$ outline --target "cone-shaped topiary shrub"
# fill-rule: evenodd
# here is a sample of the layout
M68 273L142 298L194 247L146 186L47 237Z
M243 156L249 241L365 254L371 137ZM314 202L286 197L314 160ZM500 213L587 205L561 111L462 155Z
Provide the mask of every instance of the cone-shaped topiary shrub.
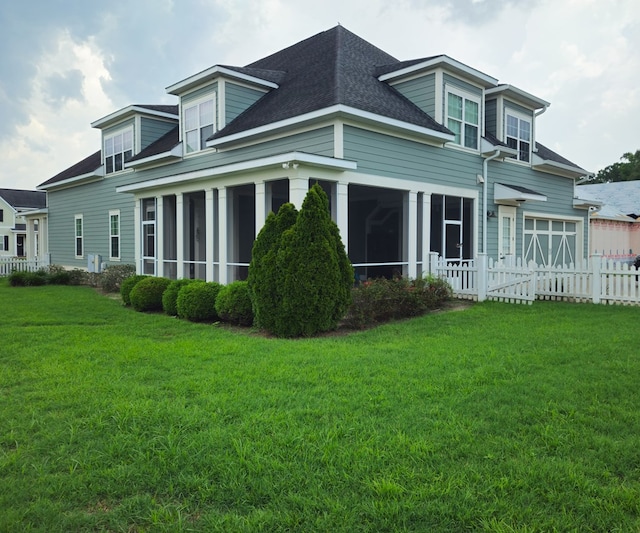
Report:
M120 293L123 301L123 305L127 306L131 305L130 297L130 293L134 286L143 279L151 277L147 275L133 275L123 280L120 287Z
M164 277L149 277L139 281L132 289L129 295L131 305L135 310L140 312L157 311L162 311L162 295L172 280Z
M198 280L187 278L182 278L184 279L173 280L164 292L162 298L162 308L167 315L173 316L177 316L177 299L180 289L184 286Z
M294 225L297 219L298 213L293 204L285 203L280 208L277 215L272 212L268 215L265 224L254 242L248 276L248 287L254 314L254 323L259 327L269 331L273 331L277 309L281 301L281 296L279 292L279 273L277 269L276 259L283 233Z
M216 299L215 307L218 315L221 320L233 324L243 326L251 326L253 323L253 315L252 304L248 288L248 283L245 281L236 281L221 288Z
M215 305L216 299L221 287L220 283L214 282L208 282L197 280L182 287L179 291L177 299L177 313L179 317L195 322L213 322L219 319L216 312Z
M277 279L277 288L280 301L276 309L272 333L284 337L309 336L336 328L350 302L350 293L353 282L353 269L345 254L338 230L330 216L326 194L316 183L308 192L294 225L283 233L276 259Z

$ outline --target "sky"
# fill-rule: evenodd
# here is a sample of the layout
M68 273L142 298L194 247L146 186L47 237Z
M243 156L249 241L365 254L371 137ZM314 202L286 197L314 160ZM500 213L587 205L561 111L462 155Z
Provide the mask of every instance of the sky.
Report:
M31 189L100 149L100 132L89 124L131 104L177 104L177 97L167 94L165 88L215 64L242 66L339 24L402 61L444 54L551 103L550 108L537 119L537 139L576 164L594 173L640 148L640 8L637 0L328 0L313 3L296 0L66 0L3 1L0 5L0 188Z

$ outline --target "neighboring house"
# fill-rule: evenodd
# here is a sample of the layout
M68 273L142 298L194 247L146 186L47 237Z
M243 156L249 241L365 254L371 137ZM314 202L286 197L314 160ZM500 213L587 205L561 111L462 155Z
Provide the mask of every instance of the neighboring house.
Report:
M536 119L550 103L444 55L401 62L339 25L243 67L216 65L166 88L178 99L178 106L129 106L91 124L102 131L103 149L40 185L48 194L51 262L71 267L87 265L87 255L99 254L102 261L135 263L140 273L171 277L196 277L225 283L246 277L252 244L268 213L289 200L299 208L311 184L318 182L329 196L330 208L359 279L400 273L415 277L426 270L429 250L456 262L472 259L482 252L497 258L513 254L545 264L567 263L587 255L587 209L574 206L574 181L589 173L536 141Z
M580 185L576 187L576 192L579 197L586 200L590 200L595 204L590 213L590 254L599 253L608 258L632 262L640 253L640 181L624 181L617 182Z
M26 219L26 214L35 210L42 212L46 211L46 192L12 189L0 189L0 257L16 257L33 259L47 251L42 249L43 241L46 248L46 216Z

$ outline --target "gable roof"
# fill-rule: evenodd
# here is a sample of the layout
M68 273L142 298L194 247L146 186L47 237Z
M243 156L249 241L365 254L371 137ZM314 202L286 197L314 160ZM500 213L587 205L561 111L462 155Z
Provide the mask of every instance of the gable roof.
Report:
M576 191L580 198L599 201L604 206L597 213L602 217L618 217L622 215L630 216L637 219L640 215L640 180L628 181L581 185L576 187Z
M217 139L336 106L342 106L407 123L447 135L452 133L386 83L379 81L376 76L379 66L401 64L397 59L340 26L336 26L244 67L253 71L287 73L278 80L279 88L269 92L233 121L209 139Z
M38 186L39 190L41 188L45 189L49 186L63 182L69 179L76 178L87 175L93 175L101 168L101 152L99 149L98 151L56 175Z
M2 188L0 191L0 197L15 209L24 208L42 208L46 207L46 193L38 191L15 189L8 189Z

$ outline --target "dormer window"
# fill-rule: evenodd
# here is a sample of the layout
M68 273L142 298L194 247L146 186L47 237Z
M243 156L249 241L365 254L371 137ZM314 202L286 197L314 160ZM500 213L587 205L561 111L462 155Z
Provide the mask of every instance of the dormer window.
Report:
M447 89L447 102L446 106L447 112L447 128L451 130L455 135L455 144L476 150L478 149L479 133L480 100L468 94L452 89Z
M525 162L530 162L531 140L531 118L527 118L507 112L506 116L505 135L505 139L506 143L509 147L518 150L518 155L513 158Z
M209 99L185 106L183 114L184 120L184 137L186 153L191 153L206 149L206 139L214 133L215 113L214 98Z
M124 164L133 154L133 128L128 128L119 132L109 136L105 136L104 143L104 154L105 170L107 174L123 170Z

